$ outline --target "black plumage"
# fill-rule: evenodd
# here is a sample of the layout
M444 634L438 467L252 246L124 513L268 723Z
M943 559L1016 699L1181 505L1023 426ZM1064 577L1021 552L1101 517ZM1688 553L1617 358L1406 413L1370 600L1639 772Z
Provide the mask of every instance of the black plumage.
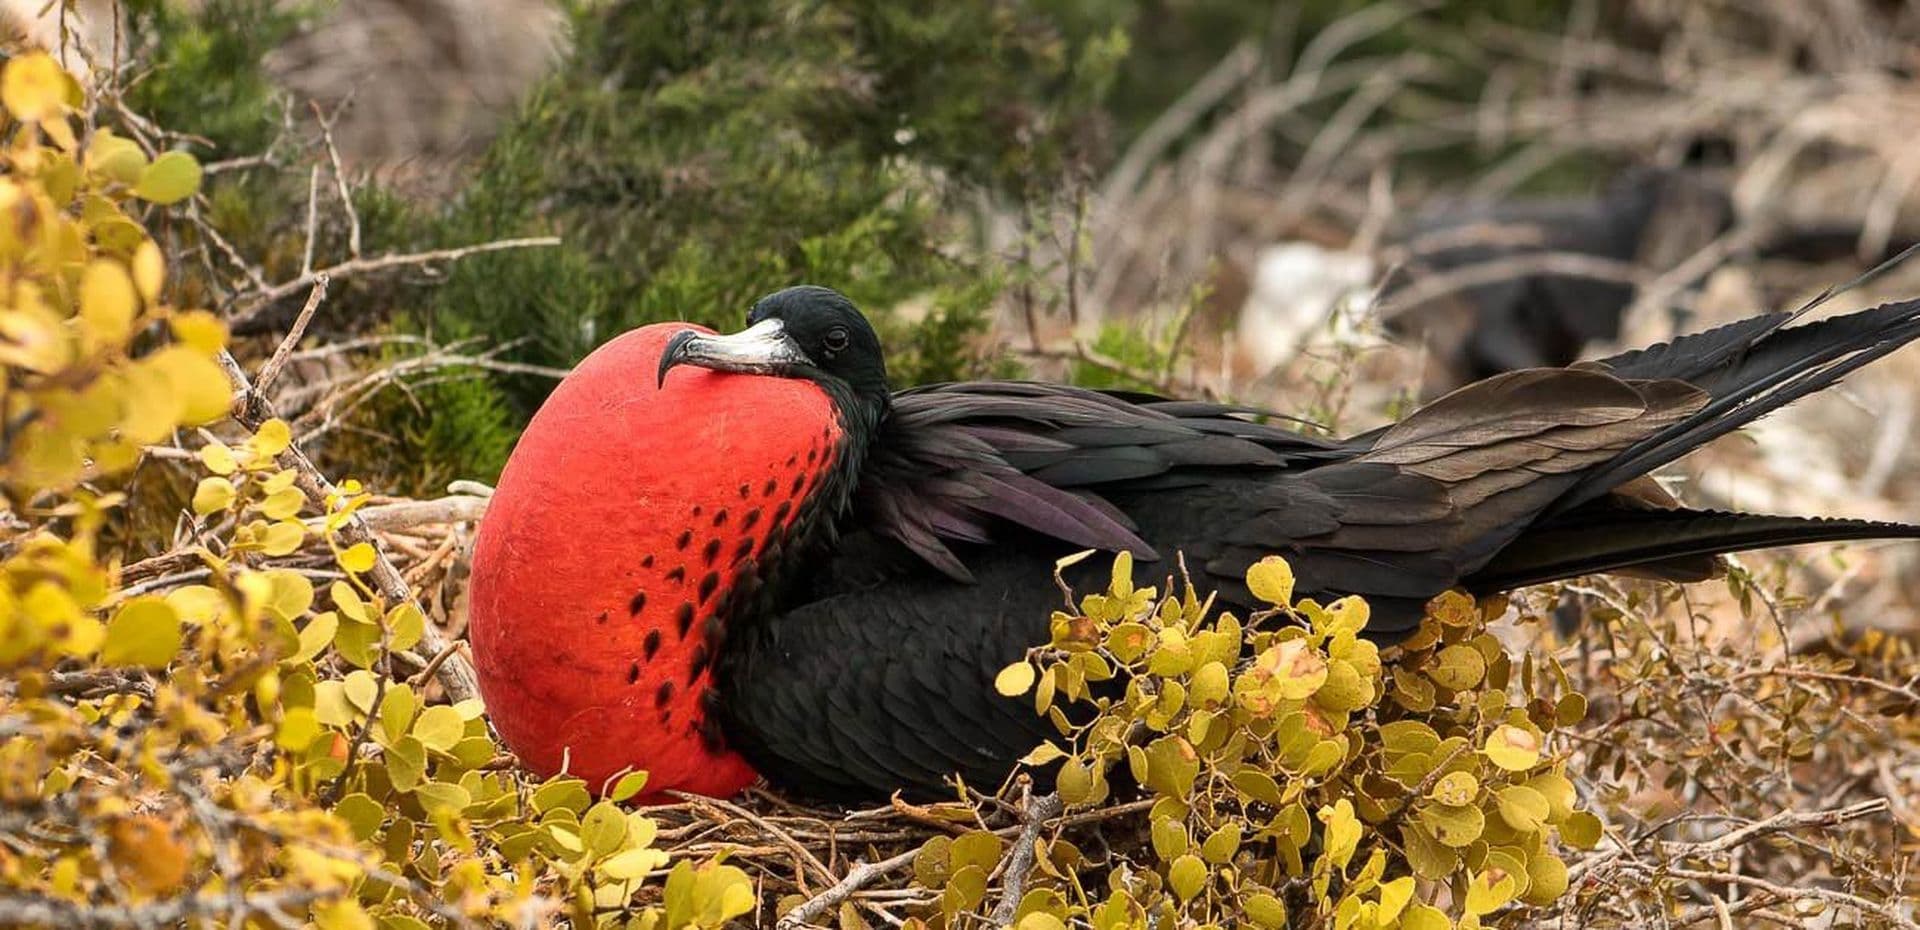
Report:
M1389 642L1412 630L1429 598L1455 587L1483 593L1606 570L1691 581L1711 574L1718 553L1803 542L1920 535L1920 526L1685 510L1643 476L1708 441L1814 390L1920 336L1920 300L1792 327L1793 314L1771 314L1594 363L1508 372L1458 390L1390 426L1339 442L1307 437L1231 406L1023 382L952 383L889 393L874 333L847 300L823 288L792 288L761 302L751 332L782 361L767 365L725 347L662 359L662 373L680 363L820 381L840 408L849 452L805 538L790 540L766 587L729 621L725 645L714 665L725 738L772 781L813 796L846 800L939 794L949 773L983 786L997 783L1051 728L1025 701L1003 699L991 688L995 672L1047 637L1056 559L1081 549L1130 550L1170 571L1175 552L1232 609L1256 606L1242 579L1249 565L1271 553L1289 558L1305 594L1363 594L1373 606L1367 635ZM1068 575L1091 591L1102 568L1083 563Z

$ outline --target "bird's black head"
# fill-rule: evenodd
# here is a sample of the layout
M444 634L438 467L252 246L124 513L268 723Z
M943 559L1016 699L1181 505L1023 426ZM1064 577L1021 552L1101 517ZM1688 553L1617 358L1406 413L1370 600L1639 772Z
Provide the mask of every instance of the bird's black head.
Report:
M672 368L686 364L721 371L810 379L822 385L838 402L857 404L874 422L886 411L890 397L882 349L874 329L847 297L827 287L800 285L776 292L758 300L747 314L748 328L730 335L711 335L688 330L671 338L662 357L657 375L662 384Z

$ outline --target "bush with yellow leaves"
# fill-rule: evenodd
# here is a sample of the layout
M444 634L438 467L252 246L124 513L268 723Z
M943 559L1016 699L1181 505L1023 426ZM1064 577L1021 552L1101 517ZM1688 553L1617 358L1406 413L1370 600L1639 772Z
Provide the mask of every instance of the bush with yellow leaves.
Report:
M1286 561L1270 556L1249 571L1248 586L1270 609L1245 619L1213 612L1190 584L1177 591L1135 585L1129 556L1116 558L1108 591L1080 598L1077 612L1055 613L1050 644L1002 671L996 684L1004 694L1031 694L1037 712L1050 716L1069 747L1045 744L1026 761L1058 764L1057 789L1069 810L1108 804L1117 772L1145 791L1147 837L1106 870L1107 887L1085 887L1074 867L1080 852L1055 842L1018 909L1022 927L1058 927L1071 918L1100 929L1235 924L1278 929L1299 923L1360 930L1470 928L1501 910L1551 904L1567 890L1567 867L1555 851L1556 841L1589 848L1599 839L1600 821L1575 807L1575 787L1549 749L1555 729L1579 722L1586 708L1561 669L1513 659L1484 626L1506 606L1451 593L1432 602L1427 619L1388 671L1375 644L1358 636L1369 616L1366 602L1350 596L1326 605L1293 597L1294 579ZM980 903L1000 845L987 834L931 844L916 867L921 882L944 889L939 924L951 926Z
M628 775L598 804L577 779L533 784L504 762L475 702L436 702L431 669L404 668L395 659L420 641L426 620L412 601L390 602L368 579L379 553L341 534L368 495L352 482L310 497L285 423L269 419L252 434L225 424L238 387L223 325L212 313L169 305L166 258L144 224L158 210L196 195L202 171L187 153L155 152L101 124L76 83L43 53L7 60L0 82L6 116L0 208L0 361L5 367L0 473L6 508L0 543L0 926L314 925L330 929L549 924L565 915L574 927L714 928L755 906L751 883L738 867L678 861L654 846L656 822L617 803L642 789L645 775ZM133 586L121 582L126 553L103 551L103 528L123 504L127 473L143 461L198 472L180 544L157 556L185 567ZM157 445L196 453L151 458Z

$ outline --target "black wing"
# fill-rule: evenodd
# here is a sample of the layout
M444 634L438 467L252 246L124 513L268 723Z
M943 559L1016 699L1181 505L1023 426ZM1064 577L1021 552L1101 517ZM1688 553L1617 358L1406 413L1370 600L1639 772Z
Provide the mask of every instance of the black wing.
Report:
M1188 486L1222 470L1273 471L1306 461L1345 455L1335 444L1244 418L1258 411L1221 404L1164 400L1147 395L1112 393L1034 382L1003 381L939 384L899 392L862 469L853 518L842 530L852 535L864 531L900 544L950 578L970 582L972 575L948 544L989 542L996 524L1010 524L1079 546L1154 558L1158 554L1138 535L1133 521L1099 494L1104 487Z

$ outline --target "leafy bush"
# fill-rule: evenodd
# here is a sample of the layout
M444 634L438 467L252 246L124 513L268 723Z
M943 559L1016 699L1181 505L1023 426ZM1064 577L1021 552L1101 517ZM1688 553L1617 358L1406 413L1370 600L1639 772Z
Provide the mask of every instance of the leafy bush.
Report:
M1087 888L1072 878L1073 851L1052 849L1054 883L1043 883L1023 900L1020 913L1089 921L1095 928L1232 923L1284 928L1291 913L1314 925L1367 928L1467 926L1509 905L1550 905L1567 890L1567 871L1552 838L1588 848L1600 838L1600 821L1575 807L1575 787L1549 749L1555 730L1580 721L1586 704L1559 667L1514 659L1484 627L1507 607L1450 592L1431 603L1428 618L1388 671L1374 643L1356 636L1369 619L1365 601L1350 596L1326 605L1293 598L1293 576L1284 559L1269 556L1248 573L1249 588L1272 608L1241 621L1229 613L1210 617L1211 600L1193 590L1134 586L1131 558L1116 558L1109 590L1081 598L1078 611L1054 614L1052 644L1002 671L997 685L1004 694L1027 694L1058 726L1070 750L1049 742L1027 758L1032 764L1059 762L1058 791L1070 810L1109 803L1117 767L1150 798L1148 841L1109 871L1108 888ZM948 926L984 896L985 882L962 839L930 845L916 869L921 880L945 889L942 918ZM1098 714L1069 714L1073 704L1091 704ZM1100 686L1120 675L1124 694Z
M401 662L428 632L421 609L369 580L383 556L345 532L369 496L351 481L330 492L294 450L286 423L268 419L251 435L198 444L190 532L177 547L131 566L99 545L101 524L125 499L111 489L156 443L180 444L180 428L224 421L235 396L224 329L210 314L166 302L167 263L138 220L140 202L173 203L193 193L201 174L192 159L174 151L155 156L103 128L76 136L79 89L46 54L12 58L0 74L0 99L11 118L1 194L0 257L11 289L0 319L10 427L0 466L10 510L0 582L0 754L1 924L54 926L240 922L305 917L326 930L534 920L557 900L578 926L715 927L755 906L749 880L737 867L681 860L657 887L646 880L667 865L650 818L617 805L645 785L641 773L620 779L597 804L577 779L534 784L502 764L476 701L434 702L424 669L408 678ZM323 552L327 569L290 567ZM654 904L625 908L644 885Z

